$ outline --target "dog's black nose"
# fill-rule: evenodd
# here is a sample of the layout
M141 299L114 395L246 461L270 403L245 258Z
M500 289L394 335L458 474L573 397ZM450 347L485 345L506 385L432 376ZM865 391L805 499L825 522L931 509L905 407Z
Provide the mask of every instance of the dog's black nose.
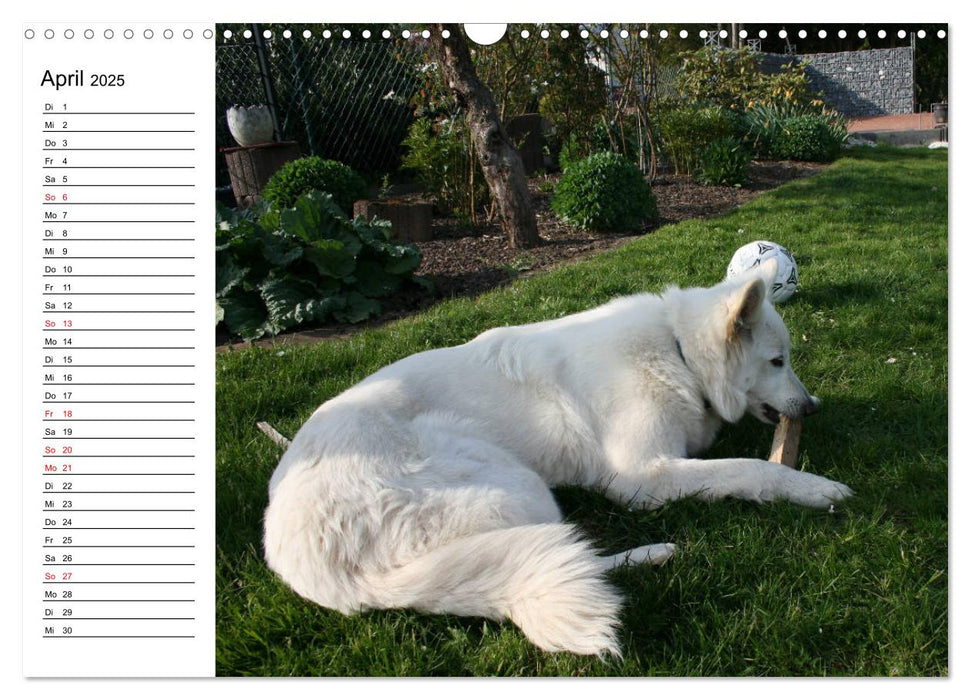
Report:
M821 404L820 398L814 396L810 396L809 401L805 404L804 409L804 415L808 416L818 411Z

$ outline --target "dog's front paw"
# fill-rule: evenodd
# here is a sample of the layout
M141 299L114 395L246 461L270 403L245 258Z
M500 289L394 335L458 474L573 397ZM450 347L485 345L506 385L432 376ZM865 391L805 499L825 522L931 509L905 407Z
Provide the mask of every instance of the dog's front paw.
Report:
M819 508L824 508L855 495L851 488L843 484L815 474L790 469L783 473L783 482L780 496L794 503L805 506Z

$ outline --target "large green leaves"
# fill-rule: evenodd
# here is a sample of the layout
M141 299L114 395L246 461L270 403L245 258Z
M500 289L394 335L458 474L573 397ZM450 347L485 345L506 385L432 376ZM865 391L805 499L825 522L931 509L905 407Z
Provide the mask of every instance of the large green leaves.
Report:
M355 288L366 297L379 298L388 296L397 290L401 285L402 280L401 276L387 271L380 261L373 259L361 260L355 272Z
M307 194L297 200L293 207L280 210L279 219L280 228L289 235L307 243L324 238L334 238L338 237L343 217L341 211L334 205L330 195L315 191Z
M268 313L270 325L276 333L292 326L307 322L325 320L336 310L342 309L345 304L343 297L338 294L339 285L335 283L324 289L308 281L289 275L277 276L273 275L259 288Z
M337 320L348 323L358 323L380 312L380 304L373 299L368 298L356 291L352 291L347 294L345 299L346 303L344 308L335 312L334 316Z
M328 194L315 191L300 197L292 207L282 209L263 203L247 211L218 206L216 220L216 280L217 318L231 333L250 339L277 333L300 324L332 320L357 323L381 312L377 300L398 291L420 263L420 252L415 246L392 243L388 221L349 220Z
M334 240L323 240L313 242L305 251L306 257L316 268L320 275L341 279L347 277L352 274L357 264L353 251L340 241Z
M217 318L221 316L224 323L233 333L247 339L253 339L258 338L270 332L271 326L267 324L269 314L260 295L253 291L245 291L241 289L237 289L217 300L218 307L222 311L217 313Z

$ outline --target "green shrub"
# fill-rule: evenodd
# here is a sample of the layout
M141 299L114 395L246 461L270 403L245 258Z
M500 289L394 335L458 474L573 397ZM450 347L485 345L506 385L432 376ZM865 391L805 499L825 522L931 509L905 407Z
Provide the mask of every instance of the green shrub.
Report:
M349 167L337 161L323 159L315 156L302 158L286 163L269 179L262 193L262 199L279 208L293 207L298 198L307 193L315 190L328 193L345 214L351 214L354 201L368 197L368 188L362 177Z
M636 121L632 118L626 123L616 120L609 121L603 120L599 121L594 129L593 135L595 152L604 151L612 151L618 153L636 164L641 146L638 139L638 132Z
M806 160L829 162L837 156L840 147L847 137L846 118L818 106L776 105L760 105L746 110L744 139L757 158Z
M830 162L838 155L839 145L834 139L826 124L817 117L807 115L790 118L782 121L775 133L771 142L770 152L775 159L783 159L822 162Z
M561 145L558 157L558 162L561 172L565 172L569 167L581 161L589 156L594 151L590 144L581 143L581 140L574 134L567 138Z
M677 174L692 173L700 167L700 154L703 148L714 141L735 135L738 128L736 119L730 110L716 107L683 106L674 108L662 109L659 113L659 120L662 139L662 152Z
M558 158L559 167L561 171L595 153L612 151L637 164L639 147L637 130L632 125L623 130L619 122L600 119L593 128L589 141L582 141L573 133L561 146Z
M350 220L327 193L314 191L299 197L292 208L282 208L265 201L248 211L231 209L217 205L216 230L216 289L217 319L233 334L249 339L275 334L304 322L331 320L356 323L380 312L379 299L390 295L410 279L421 258L416 246L391 243L391 226L386 222Z
M771 147L777 130L782 121L792 115L790 109L767 105L756 105L745 111L743 117L743 139L757 158L771 158Z
M695 174L696 181L704 185L742 186L747 182L751 153L742 141L736 137L728 137L713 142L703 149L700 155L700 168Z
M409 150L402 160L402 166L415 172L426 193L435 198L437 206L441 212L467 218L474 219L476 210L489 202L490 194L481 167L470 142L468 130L461 118L457 117L434 123L427 117L421 117L413 123L403 144Z
M637 167L618 154L607 152L592 155L568 168L557 185L551 204L553 211L563 220L575 227L593 230L625 230L639 227L647 220L657 219L658 214L656 201L650 186Z
M559 150L557 156L557 161L561 172L565 172L570 166L586 157L588 150L581 148L578 139L574 136L570 136L559 144Z
M820 97L811 91L805 64L795 59L770 73L763 72L759 53L749 48L734 50L712 47L708 47L681 54L682 63L676 81L679 94L687 101L714 105L736 110L745 109L761 104L790 105L806 105Z

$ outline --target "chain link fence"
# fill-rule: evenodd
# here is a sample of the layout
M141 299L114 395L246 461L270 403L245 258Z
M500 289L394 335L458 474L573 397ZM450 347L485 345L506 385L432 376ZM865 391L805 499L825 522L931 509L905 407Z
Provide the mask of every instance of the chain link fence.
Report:
M428 99L438 100L433 111L436 120L451 123L462 118L456 104L452 114L441 114L445 101L431 94L427 71L436 70L427 54L427 42L418 31L403 39L401 26L392 25L354 25L328 31L320 25L236 25L217 26L216 69L217 148L236 147L225 119L226 110L233 105L267 104L274 116L275 140L296 141L302 153L344 162L373 181L398 170L407 149L402 145L417 114L429 112ZM608 120L626 120L636 129L642 170L651 170L643 154L649 141L650 119L629 116L641 102L674 97L677 67L652 63L651 70L640 79L650 82L620 86L619 79L637 67L630 60L640 42L634 33L628 39L587 44L588 61L603 72L604 108ZM217 152L217 187L230 184L224 156ZM468 162L450 163L454 172L468 173ZM511 41L544 41L536 37L520 40L518 25ZM483 58L496 49L478 47ZM603 51L612 45L612 60Z
M369 176L396 171L402 154L402 142L414 117L411 102L423 83L424 52L419 39L363 38L358 30L349 39L337 34L326 38L320 30L304 32L292 26L253 25L247 38L237 24L233 26L233 37L216 45L216 72L217 148L235 147L224 116L227 109L236 104L266 104L271 107L279 140L297 141L303 154L338 160ZM229 181L222 157L217 160L217 185L226 185ZM381 29L377 27L371 30L377 38Z

